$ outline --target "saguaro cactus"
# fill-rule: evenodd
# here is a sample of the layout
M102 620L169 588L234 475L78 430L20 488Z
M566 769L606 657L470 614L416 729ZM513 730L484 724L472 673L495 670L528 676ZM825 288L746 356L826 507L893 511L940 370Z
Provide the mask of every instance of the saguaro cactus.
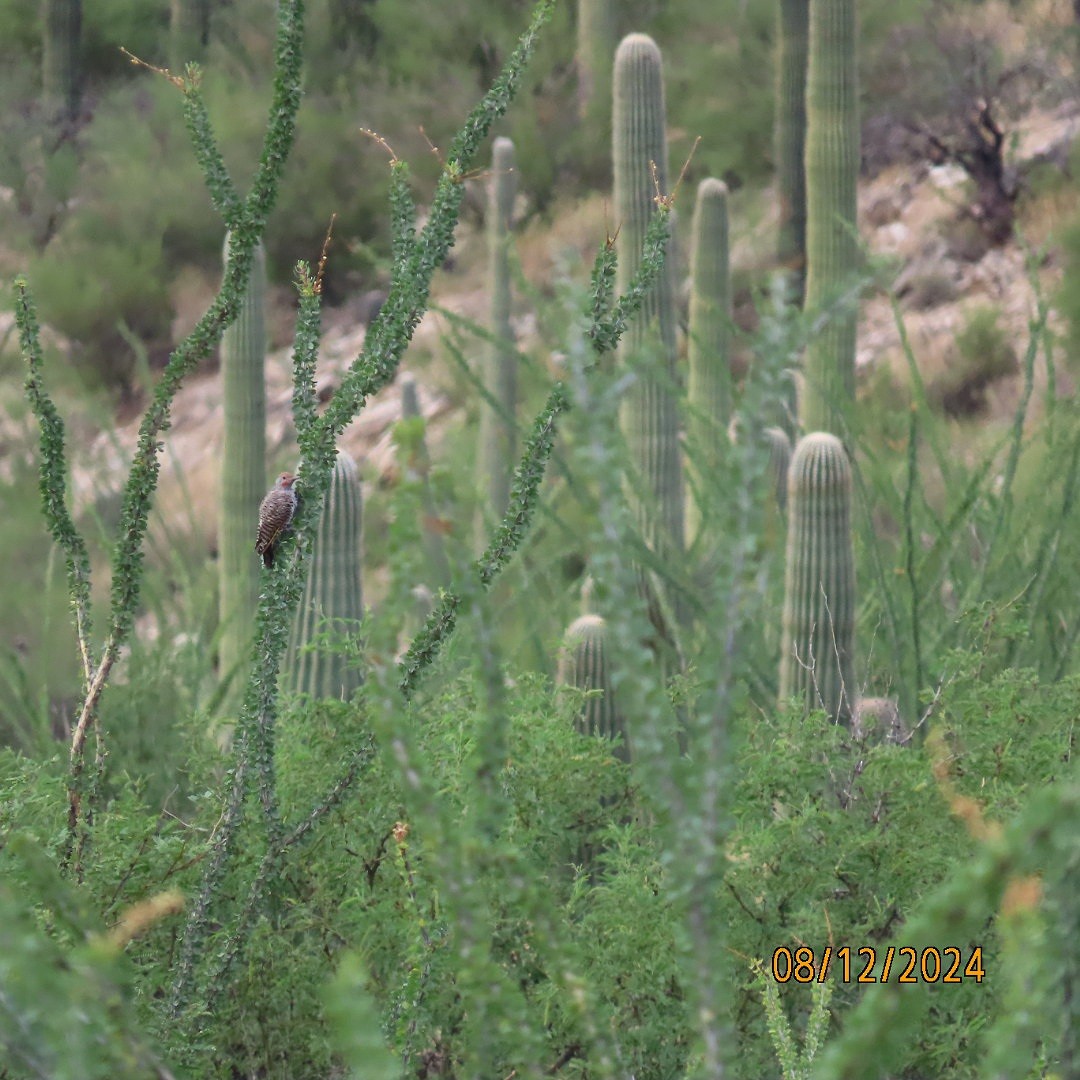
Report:
M585 734L610 738L622 736L622 744L614 751L621 760L629 760L629 753L623 721L619 714L611 683L606 643L608 626L602 616L595 614L584 614L569 625L564 636L557 677L558 684L601 693L587 698L577 721L578 730Z
M201 60L209 40L211 5L211 0L170 0L169 52L171 64L181 73L186 62Z
M788 476L792 452L791 443L785 431L777 426L764 429L763 435L768 445L769 455L768 474L773 485L776 505L781 515L786 514Z
M676 378L676 310L670 258L665 271L645 298L639 316L632 321L619 346L619 357L624 361L639 359L651 350L658 356L660 371L643 370L622 401L620 419L635 470L639 475L645 498L635 503L644 539L659 553L674 556L684 550L684 512L677 409L673 388ZM643 241L658 190L667 194L667 159L662 61L659 48L648 35L633 33L622 39L614 60L613 139L615 217L621 229L617 282L619 292L625 292L640 264Z
M842 418L854 399L856 312L853 301L841 302L844 292L853 287L860 259L856 231L856 187L859 158L855 0L814 0L810 10L807 99L806 185L807 189L807 271L805 307L808 312L830 312L829 322L807 352L804 390L800 414L803 430L826 430L842 433Z
M807 710L823 708L831 718L848 726L857 694L854 677L855 576L850 514L851 473L847 455L838 437L818 431L802 438L796 447L790 463L788 494L788 527L780 675L780 702L798 697Z
M810 0L780 0L778 7L777 48L777 97L774 130L774 147L780 215L778 242L778 260L787 271L790 299L798 305L802 305L806 267L806 193L805 170L807 57Z
M43 27L42 74L43 101L47 115L56 122L70 122L78 112L81 84L81 0L43 0L41 7Z
M592 128L594 135L607 127L600 127L610 114L610 99L608 94L615 29L615 14L612 0L577 0L577 19L576 64L578 79L578 101L579 119Z
M517 359L510 322L511 300L509 247L511 242L511 225L516 187L513 142L501 136L494 141L488 224L489 258L489 286L491 301L491 332L495 338L484 359L483 382L496 403L483 402L481 407L478 462L481 488L485 496L478 522L478 547L482 548L486 542L484 518L499 520L508 506L516 449L515 416Z
M687 538L693 540L703 520L703 487L722 459L731 413L732 400L729 343L731 319L731 296L729 254L729 238L726 185L718 179L708 177L698 185L692 228L691 275L688 358L689 445L688 468L691 495L687 508Z
M221 671L228 676L246 655L253 631L253 622L259 595L259 560L252 547L252 533L265 490L265 384L264 365L266 342L264 307L266 282L265 258L261 245L255 251L251 275L238 318L223 336L221 347L222 392L224 420L219 522L219 610L222 629L220 651ZM243 685L243 672L233 676L233 685ZM228 239L224 251L227 259Z
M339 451L314 543L307 582L294 621L285 667L289 684L293 690L315 696L347 699L363 680L360 668L335 639L356 633L363 618L361 525L362 521L362 493L357 467L349 455ZM330 639L325 645L319 639L328 635Z

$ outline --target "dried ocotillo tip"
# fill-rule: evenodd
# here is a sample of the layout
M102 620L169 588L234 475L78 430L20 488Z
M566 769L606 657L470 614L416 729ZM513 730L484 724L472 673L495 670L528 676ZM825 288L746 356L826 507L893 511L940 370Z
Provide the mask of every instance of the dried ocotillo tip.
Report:
M788 529L785 564L785 591L780 676L780 702L796 697L807 711L822 708L833 720L849 725L856 692L854 670L855 573L851 523L851 468L841 441L829 433L819 432L806 435L797 445L790 461L788 480Z

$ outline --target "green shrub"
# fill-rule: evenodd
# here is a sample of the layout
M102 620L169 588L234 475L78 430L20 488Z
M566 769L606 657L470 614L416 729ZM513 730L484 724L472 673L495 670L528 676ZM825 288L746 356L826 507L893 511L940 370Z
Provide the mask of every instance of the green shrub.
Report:
M1005 330L1000 327L998 311L984 306L971 313L946 355L945 369L928 380L927 391L930 402L948 416L961 417L976 415L985 409L987 389L995 382L1017 371L1017 356Z

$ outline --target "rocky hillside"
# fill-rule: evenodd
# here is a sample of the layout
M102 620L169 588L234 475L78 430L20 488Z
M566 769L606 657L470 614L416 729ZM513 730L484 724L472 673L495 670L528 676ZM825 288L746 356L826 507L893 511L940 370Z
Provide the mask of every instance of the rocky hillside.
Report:
M1039 199L1029 200L1033 211L1021 214L1016 238L1003 246L989 249L958 224L966 177L957 166L923 164L894 166L860 185L860 231L885 285L862 303L858 356L861 371L889 370L898 381L907 380L907 366L889 292L899 301L907 335L928 384L949 369L955 337L975 309L991 306L1019 356L1025 349L1028 323L1036 309L1031 264L1044 297L1052 296L1061 274L1061 256L1054 232L1080 208L1080 200L1070 194L1066 206L1038 207ZM159 504L160 517L195 522L208 551L214 549L218 474L223 433L219 378L209 372L193 378L176 399L173 425L166 438ZM93 502L107 519L116 503L138 427L137 414L105 432L91 416L78 417L73 430L85 447L73 455L75 497L80 506ZM366 464L369 477L393 470L392 426L400 415L400 395L392 385L374 399L344 435L343 446ZM1073 101L1052 112L1030 115L1012 156L1021 173L1035 162L1062 162L1080 129L1080 106ZM268 476L290 464L294 445L290 414L289 349L275 351L268 361ZM416 369L410 357L436 353L444 319L429 312L419 328L405 365L417 371L422 407L438 444L439 433L462 418L431 368ZM570 243L588 259L595 232L579 228L585 212L571 207L547 230L531 229L520 241L527 274L550 272L560 252ZM328 399L341 375L363 346L364 328L349 308L327 314L320 369L320 395ZM481 273L440 273L434 295L437 305L481 322L486 312ZM760 262L760 251L771 250L772 223L767 217L750 231L735 223L735 262ZM999 378L985 389L985 416L1007 416L1018 392L1019 376ZM459 247L476 252L483 239L465 229ZM11 419L23 410L6 408L8 435L26 423ZM530 319L520 320L521 345L529 347ZM288 320L288 301L283 294L276 322ZM483 261L465 256L460 264Z

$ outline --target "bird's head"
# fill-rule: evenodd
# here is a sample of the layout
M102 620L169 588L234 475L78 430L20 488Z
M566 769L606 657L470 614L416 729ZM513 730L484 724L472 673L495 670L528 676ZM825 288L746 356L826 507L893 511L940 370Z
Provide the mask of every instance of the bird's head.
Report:
M276 483L276 487L283 489L291 489L296 480L296 476L289 472L282 472L278 477Z

